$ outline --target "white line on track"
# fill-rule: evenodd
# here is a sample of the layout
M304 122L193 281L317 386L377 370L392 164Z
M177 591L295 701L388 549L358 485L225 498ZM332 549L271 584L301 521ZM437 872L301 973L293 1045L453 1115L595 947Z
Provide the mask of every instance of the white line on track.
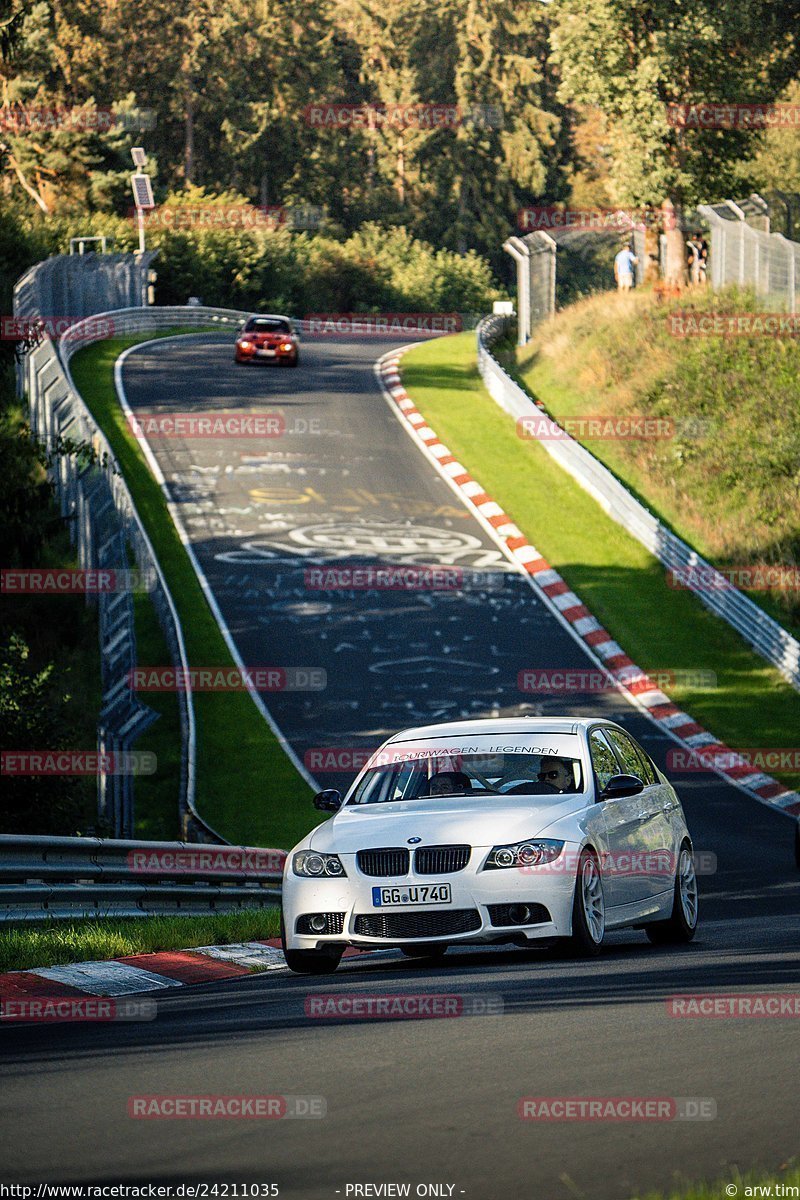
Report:
M269 726L282 749L303 779L315 792L319 785L291 746L249 678L245 664L197 557L182 520L178 506L172 500L166 480L148 442L143 436L137 435L137 440L159 486L179 537L186 551L204 594L236 665L241 671L248 691L258 710ZM117 359L114 366L115 387L124 413L132 430L135 416L128 402L122 377L125 362L131 354L191 335L177 335L169 338L152 339L128 348Z

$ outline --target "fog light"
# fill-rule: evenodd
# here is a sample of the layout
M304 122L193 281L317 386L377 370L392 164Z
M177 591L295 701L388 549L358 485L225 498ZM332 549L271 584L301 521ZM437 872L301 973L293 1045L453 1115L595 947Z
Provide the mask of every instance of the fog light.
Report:
M313 932L322 933L325 931L327 923L327 917L323 914L310 916L309 925Z
M509 907L508 913L510 923L523 925L531 922L531 911L529 907L525 905L513 905Z

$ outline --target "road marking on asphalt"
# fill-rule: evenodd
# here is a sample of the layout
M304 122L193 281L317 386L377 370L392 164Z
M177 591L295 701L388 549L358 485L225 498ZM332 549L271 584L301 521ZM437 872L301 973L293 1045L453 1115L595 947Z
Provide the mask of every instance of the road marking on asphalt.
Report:
M139 444L152 473L160 488L179 537L186 551L207 601L230 652L235 665L246 674L246 667L232 634L226 622L215 594L201 566L193 545L185 527L180 506L173 501L167 481L148 442L142 437ZM303 780L314 790L318 790L316 781L295 752L265 704L261 696L248 679L246 685L252 700L272 731L279 744ZM134 415L127 398L123 382L123 369L127 357L144 349L163 348L164 342L171 339L155 339L132 346L124 351L114 363L115 388L126 419L130 421ZM180 637L182 632L177 612L173 612ZM168 598L172 603L165 579L163 585Z

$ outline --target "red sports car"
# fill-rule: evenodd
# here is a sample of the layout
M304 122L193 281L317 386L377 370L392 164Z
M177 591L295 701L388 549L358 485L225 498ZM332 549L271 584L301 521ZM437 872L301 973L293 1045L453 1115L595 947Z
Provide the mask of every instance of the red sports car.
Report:
M281 365L296 367L299 361L299 342L289 317L267 314L253 316L248 319L239 333L236 341L235 358L236 363L255 362L277 362Z

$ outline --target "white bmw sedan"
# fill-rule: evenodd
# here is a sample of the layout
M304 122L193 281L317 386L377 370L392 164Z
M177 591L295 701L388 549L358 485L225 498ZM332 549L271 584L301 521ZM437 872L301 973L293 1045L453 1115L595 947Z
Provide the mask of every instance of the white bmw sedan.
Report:
M313 800L318 809L336 814L315 829L287 856L283 885L282 937L288 966L297 973L322 974L335 970L346 947L398 948L411 957L437 957L454 944L527 943L541 939L570 939L579 953L598 954L608 929L643 928L653 943L691 941L698 919L698 896L691 841L679 799L669 782L629 733L610 721L580 718L516 718L457 722L407 730L391 738L373 755L344 798L335 790L322 791Z

